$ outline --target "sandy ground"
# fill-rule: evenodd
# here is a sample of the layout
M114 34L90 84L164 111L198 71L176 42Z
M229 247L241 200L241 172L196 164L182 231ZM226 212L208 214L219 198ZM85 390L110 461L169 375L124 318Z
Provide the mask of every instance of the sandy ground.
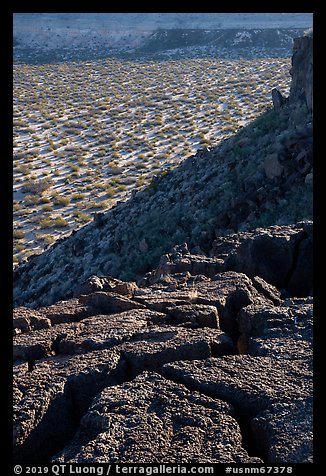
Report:
M19 262L30 254L42 252L45 246L91 220L93 213L109 209L117 200L126 200L133 189L145 186L164 166L175 166L200 148L216 146L221 140L249 122L271 104L271 89L276 86L287 96L290 82L290 59L237 60L200 59L157 62L121 62L113 60L45 65L14 65L14 230L23 232L23 236L16 236L14 242L14 263ZM41 194L24 191L27 184L38 183L47 178L52 178L52 184ZM59 226L54 220L59 218L67 220Z

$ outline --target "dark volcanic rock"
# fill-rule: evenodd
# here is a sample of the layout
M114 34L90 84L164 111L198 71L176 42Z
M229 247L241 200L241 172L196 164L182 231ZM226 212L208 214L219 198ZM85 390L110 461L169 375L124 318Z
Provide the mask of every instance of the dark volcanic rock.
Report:
M91 300L99 296L142 308L85 317L75 322L56 324L47 329L31 330L14 337L15 461L30 464L45 463L57 453L56 462L129 462L136 458L150 462L166 461L185 462L257 462L261 460L248 456L236 418L239 422L247 440L249 431L254 442L251 452L271 463L280 461L288 455L291 461L311 461L310 414L305 415L305 422L297 423L302 414L300 400L311 398L312 298L293 298L282 302L277 291L259 277L251 281L245 274L228 271L200 281L186 279L174 292L167 286L155 285L137 290L133 300L113 293L97 292L81 297ZM219 321L234 337L241 334L238 344L240 355L233 355L236 351L234 340L218 328ZM282 431L276 417L281 411L286 417L286 430ZM184 384L190 391L184 390L188 396L179 397ZM162 374L164 378L147 374L148 370ZM289 432L296 427L296 443ZM162 311L147 309L154 303ZM56 311L65 312L62 301ZM89 312L95 313L97 307L87 306ZM66 317L72 306L69 300ZM150 388L155 389L157 397L152 395ZM219 416L209 414L217 409Z
M105 314L127 311L133 309L145 309L145 306L119 294L99 291L94 293L79 296L79 300L82 304L86 304L88 307L93 308L96 312Z
M81 328L81 325L77 323L66 324L68 323L54 326L49 329L38 330L31 333L17 334L13 339L13 360L21 360L25 361L30 360L40 359L46 356L53 355L56 353L60 340L72 335L77 335Z
M172 291L168 288L154 287L150 287L143 290L135 295L135 300L143 304L148 308L160 312L165 312L167 308L174 306L186 305L191 304L196 302L197 293L192 287L174 291Z
M290 285L292 294L301 296L304 291L308 292L312 287L312 236L310 232L309 222L293 226L285 227L275 226L265 230L261 228L254 233L243 233L228 256L225 263L227 269L233 270L244 273L250 277L259 276L269 283L279 288L286 288ZM307 266L303 273L298 280L298 270L302 268Z
M266 282L265 280L258 276L254 276L251 280L254 287L256 288L258 292L265 296L266 298L274 303L274 305L279 305L281 302L281 294L277 289L276 287Z
M292 62L292 67L290 73L292 77L289 100L294 103L300 101L304 101L309 111L312 112L313 106L313 36L311 35L294 39Z
M19 307L14 309L13 314L13 324L14 334L17 334L21 332L28 332L32 330L45 329L51 327L51 321L40 312L38 311L23 307Z
M288 284L288 288L291 294L295 296L302 297L312 294L313 286L313 244L312 235L307 238L301 241L298 248L296 261Z
M284 104L285 103L285 99L282 95L278 89L274 88L272 90L272 97L273 105L275 109L276 110L280 109Z
M243 449L240 428L232 416L232 408L225 402L207 397L196 392L190 392L182 385L168 381L154 373L143 373L134 380L112 388L105 389L93 403L87 414L82 418L81 426L74 438L64 450L51 460L56 463L101 463L105 462L116 463L132 463L136 462L149 463L207 463L212 462L227 463L256 463L262 461L251 456Z
M131 311L126 311L118 314L100 315L85 319L80 322L81 327L78 333L65 336L60 341L57 347L59 353L68 354L83 353L95 350L110 348L129 340L147 327L147 320L152 318L159 317L157 313L152 312L148 310L135 310Z
M64 357L57 356L39 361L33 372L27 372L19 366L14 368L13 392L14 396L14 458L17 463L41 464L47 461L49 457L59 450L74 434L76 426L76 418L80 418L94 396L106 385L110 383L110 373L115 369L120 355L113 351L101 351L74 357Z
M253 303L270 303L267 299L256 290L247 276L241 273L230 272L226 272L214 276L213 280L209 282L202 282L194 285L197 295L197 302L203 304L215 306L218 310L220 317L220 325L223 330L229 332L234 331L237 327L235 320L237 314L241 308Z
M165 326L164 329L158 326L154 326L145 331L139 333L133 337L132 342L127 343L122 346L123 354L129 366L131 373L134 376L144 370L152 370L156 371L164 364L170 362L185 360L205 359L213 355L220 355L229 354L234 352L234 346L232 340L225 334L219 330L215 329L187 329L180 327Z
M263 308L249 309L250 306L240 311L239 318L239 330L251 336L247 341L247 345L246 352L252 355L268 356L277 358L290 359L312 359L313 327L313 304L304 303L302 304L293 304L288 307L285 304L281 307L274 309ZM246 323L249 316L251 325L247 326Z
M241 309L237 317L238 327L239 331L243 333L250 334L251 336L264 335L265 331L270 328L280 327L284 327L287 325L294 326L294 319L291 317L287 308L264 305L249 305Z
M119 294L125 295L130 298L133 298L134 293L137 289L136 283L130 282L124 282L120 280L110 277L104 277L92 276L79 286L75 292L75 296L85 295L100 291L107 292L113 292Z
M71 299L67 301L61 301L57 303L50 306L46 306L39 309L42 314L51 321L52 325L61 323L70 322L75 322L80 320L86 317L93 315L92 310L87 306L81 305L78 299Z
M183 305L166 308L166 310L168 317L171 321L171 323L183 323L187 322L191 323L195 327L204 327L219 328L219 320L217 308L213 306L194 304L191 305Z
M312 369L309 360L309 355L297 360L288 359L285 363L280 354L272 358L268 357L240 356L229 356L192 362L180 362L165 365L162 370L163 375L183 384L188 388L228 402L233 405L239 418L246 422L246 426L251 426L257 453L262 455L266 463L312 462L312 408L311 404L312 386Z
M184 384L189 388L229 402L242 414L249 419L255 416L260 412L269 408L271 404L279 402L291 402L296 399L310 396L312 387L312 371L307 362L297 360L293 361L287 360L285 366L283 361L267 357L256 357L247 355L239 356L230 356L190 362L179 362L165 365L162 371L164 376Z
M311 463L313 451L312 442L312 398L300 398L292 402L273 404L269 409L252 420L251 424L253 435L257 445L266 455L266 463L270 463L274 464L281 463Z
M224 270L224 261L217 258L208 258L202 255L191 255L186 244L185 244L174 247L171 253L163 255L156 270L146 275L147 280L145 284L153 284L162 282L166 275L171 275L182 273L188 273L193 276L202 275L208 277L212 277L219 272Z

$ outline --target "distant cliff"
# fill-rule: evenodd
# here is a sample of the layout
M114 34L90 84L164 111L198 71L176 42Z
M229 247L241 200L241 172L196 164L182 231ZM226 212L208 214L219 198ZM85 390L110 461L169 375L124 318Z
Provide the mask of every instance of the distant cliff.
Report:
M179 57L184 55L191 56L203 53L220 57L290 56L293 38L300 36L312 25L312 14L266 14L262 13L234 14L212 13L208 14L186 13L172 13L82 14L30 14L16 13L14 17L14 61L33 63L52 62L70 60L103 58L113 56L141 57L147 54L151 57L164 51Z

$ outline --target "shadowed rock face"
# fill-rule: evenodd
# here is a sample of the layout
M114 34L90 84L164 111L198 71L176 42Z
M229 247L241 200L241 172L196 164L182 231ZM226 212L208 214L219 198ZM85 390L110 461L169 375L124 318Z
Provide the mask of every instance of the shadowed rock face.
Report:
M282 299L280 292L260 276L251 278L242 272L225 270L211 276L211 266L215 266L216 257L206 258L200 275L190 274L188 265L199 258L191 254L186 246L180 246L163 259L159 268L143 280L142 288L127 282L97 290L105 283L114 282L110 277L92 277L90 282L80 285L83 295L32 311L21 307L14 311L14 458L19 463L37 464L52 462L122 462L229 463L256 462L276 463L311 462L312 331L313 321L312 297ZM215 250L219 250L222 263L239 263L245 246L249 249L263 235L268 252L259 254L260 260L254 264L248 259L255 256L247 250L247 259L242 261L243 267L254 274L258 269L272 270L276 259L271 250L285 247L289 256L297 245L295 266L282 261L288 275L288 268L296 269L301 244L306 240L302 224L291 227L277 227L239 236L231 242L221 240ZM189 271L182 271L183 262Z
M292 102L302 101L306 103L308 109L312 114L313 108L313 36L311 35L294 39L291 74L292 78L289 100Z

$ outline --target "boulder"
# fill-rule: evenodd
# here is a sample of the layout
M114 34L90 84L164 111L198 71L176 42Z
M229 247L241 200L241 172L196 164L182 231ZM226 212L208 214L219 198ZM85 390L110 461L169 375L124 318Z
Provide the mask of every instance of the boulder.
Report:
M291 103L296 103L301 102L305 104L309 112L313 112L313 34L306 36L295 38L293 47L292 64L290 74L292 75L289 99Z
M78 323L69 323L57 325L48 329L35 330L34 332L15 335L13 341L13 357L14 361L19 360L26 361L30 360L40 359L46 356L53 355L57 352L60 340L68 337L69 336L78 334L81 329L82 325Z
M197 294L196 303L213 306L217 308L219 315L220 326L222 330L233 333L237 328L236 317L240 309L250 304L272 303L256 290L247 276L241 273L229 272L217 274L211 281L194 284L194 290Z
M85 305L89 308L93 309L93 315L94 311L99 314L101 313L106 314L121 312L126 311L133 309L144 309L145 306L126 297L119 294L108 292L103 292L99 291L99 292L92 293L87 295L81 295L79 298L79 302Z
M142 289L142 292L136 293L134 299L138 302L144 305L149 309L154 310L160 312L165 312L167 308L179 305L186 305L191 304L196 302L197 294L196 290L191 286L190 286L180 290L172 291L167 288L157 287L149 287L146 289Z
M273 302L273 304L277 306L277 305L281 304L282 300L281 299L281 294L276 287L268 283L262 278L258 276L255 276L251 278L251 280L253 285L257 290L259 293L263 295L267 299Z
M239 316L240 323L239 328L243 330L250 337L247 341L247 346L246 353L258 356L266 356L285 359L312 359L313 347L313 304L304 303L300 304L293 303L289 306L283 305L273 311L270 309L252 309L247 313L251 315L251 325L255 322L264 322L264 326L258 333L253 327L244 329L244 322L243 318L246 310L242 310Z
M205 359L213 355L223 355L233 353L234 349L233 340L218 329L210 329L206 328L198 329L187 329L182 327L164 326L163 328L159 326L154 326L133 336L132 341L126 343L121 346L122 351L132 375L135 376L145 370L157 371L165 363L183 360L190 361L198 359Z
M57 352L63 354L72 354L83 353L96 350L112 348L131 339L147 327L147 320L151 318L157 317L158 313L147 310L133 310L119 313L120 314L99 315L84 319L80 321L81 327L78 333L65 336L58 343L57 348Z
M66 301L60 301L52 305L39 308L39 312L45 317L51 321L52 325L62 323L75 322L87 317L91 316L93 312L89 307L84 305L80 303L78 299L71 299Z
M272 98L273 106L275 110L279 110L284 104L286 102L286 98L284 98L278 89L274 88L272 90Z
M254 304L245 307L240 310L237 316L237 319L239 332L249 334L252 336L263 336L267 329L278 327L285 327L286 325L293 326L295 322L289 312L288 308L271 306L264 304L260 305Z
M166 275L184 274L188 273L193 276L202 275L210 278L219 272L224 270L224 261L218 258L211 258L201 255L191 255L186 247L182 248L178 248L178 251L173 251L169 254L166 254L161 257L158 267L152 272L147 274L147 279L146 284L151 285L151 284L160 283Z
M278 155L277 153L274 153L267 156L264 161L264 170L267 178L272 179L277 178L281 176L284 170L284 167L280 164L279 160Z
M21 332L28 332L34 330L42 329L46 329L51 327L51 321L40 312L35 310L34 310L21 306L22 307L15 308L13 312L13 326L14 330L17 330Z
M312 232L308 237L300 242L298 247L293 269L287 287L291 294L299 297L303 297L311 294L313 287L313 247Z
M258 233L252 234L243 239L241 243L231 252L226 260L226 268L234 270L245 274L250 277L258 276L262 278L267 282L275 286L279 289L287 287L288 281L293 269L293 264L297 247L301 240L305 237L306 233L303 228L279 227L276 226L269 229L259 229Z
M217 308L213 306L195 304L187 305L183 305L166 308L166 312L171 322L176 324L188 322L192 324L196 327L204 327L219 328L219 318Z
M229 402L234 406L236 410L250 420L261 412L269 408L273 403L282 402L290 402L296 399L311 396L312 386L312 371L311 366L306 360L283 361L275 358L244 355L230 355L217 358L212 357L208 359L189 362L177 362L165 365L162 370L163 375L185 385L189 388Z
M254 440L257 446L266 456L265 462L268 464L275 464L312 463L313 448L312 419L313 405L312 398L299 398L292 402L272 404L269 409L262 413L251 421L251 426Z
M126 282L110 277L101 277L93 275L89 278L77 288L74 294L76 298L82 295L86 295L101 291L106 292L115 292L113 293L124 295L132 299L134 293L137 289L137 286L135 282Z

